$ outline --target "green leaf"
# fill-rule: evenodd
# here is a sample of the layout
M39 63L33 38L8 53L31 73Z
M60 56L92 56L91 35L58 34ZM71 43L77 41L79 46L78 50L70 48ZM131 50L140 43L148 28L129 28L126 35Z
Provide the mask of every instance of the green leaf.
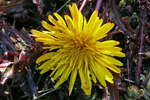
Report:
M147 84L148 91L149 90L150 90L150 78Z

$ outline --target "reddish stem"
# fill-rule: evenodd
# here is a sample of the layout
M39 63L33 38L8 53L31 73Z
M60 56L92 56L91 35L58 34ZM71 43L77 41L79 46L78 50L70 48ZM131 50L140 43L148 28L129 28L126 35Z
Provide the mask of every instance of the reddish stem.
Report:
M128 36L133 39L135 39L135 35L134 37L133 34L125 28L124 24L122 22L119 14L115 5L115 0L109 0L109 4L113 11L115 16L115 18L117 22L117 24L121 29L124 33L126 38L126 40Z
M131 62L130 61L131 57L129 51L130 53L129 49L129 45L128 47L129 43L127 43L126 47L125 45L126 49L126 56L127 60L126 64L127 68L127 79L130 80L130 64ZM130 84L132 83L128 82L128 86L132 85Z
M79 11L81 11L81 13L84 7L87 3L89 0L83 0L83 1L80 8L79 7Z
M141 6L142 10L141 16L142 18L141 17L142 21L141 28L141 33L140 31L141 35L140 42L140 46L139 53L140 53L144 50L142 50L144 37L144 32L145 24L145 20L146 16L147 8L146 4L145 4ZM136 85L138 86L140 82L140 78L142 63L142 56L143 55L139 54L138 59L137 65L136 76Z
M122 22L119 14L116 8L115 4L115 0L109 0L110 5L114 13L116 19L119 27L125 32L127 31L127 30Z
M110 92L110 98L111 96L110 100L119 100L119 92L118 85L121 84L119 80L120 80L119 75L120 74L113 73L114 79L114 84L108 83L110 82L107 83L109 92Z
M102 6L103 0L97 0L96 4L95 9L96 10L99 12Z

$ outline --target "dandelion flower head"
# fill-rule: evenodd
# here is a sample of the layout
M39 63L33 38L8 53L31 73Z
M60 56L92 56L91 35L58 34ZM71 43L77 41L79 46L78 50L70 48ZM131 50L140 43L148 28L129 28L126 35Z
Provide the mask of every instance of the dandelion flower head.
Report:
M113 28L114 24L112 23L107 23L103 25L102 26L103 20L98 18L98 11L95 10L92 14L88 22L87 21L86 19L78 9L75 3L71 5L73 6L69 5L70 14L71 12L71 18L69 15L65 15L63 19L59 14L55 13L54 12L54 16L58 19L57 20L50 15L48 17L49 21L54 25L51 25L44 21L41 22L43 26L47 31L42 31L42 32L35 30L32 29L31 31L36 39L35 40L44 44L44 45L48 45L48 47L43 47L43 49L49 49L51 52L45 54L41 56L37 59L36 63L39 63L45 61L39 68L41 71L40 73L42 74L54 68L53 72L50 75L54 80L60 77L58 81L55 85L55 88L59 87L64 81L68 79L68 77L70 78L69 89L69 94L71 94L77 75L79 75L81 82L81 87L87 95L91 94L92 85L92 81L95 83L100 82L102 86L106 87L106 81L111 83L115 82L113 80L113 76L109 70L110 70L116 73L120 73L121 72L119 68L116 67L124 65L118 60L112 57L115 57L113 56L121 57L125 57L125 54L121 52L122 49L118 47L115 46L119 44L120 43L114 40L109 40L101 42L99 40L105 37L108 32Z

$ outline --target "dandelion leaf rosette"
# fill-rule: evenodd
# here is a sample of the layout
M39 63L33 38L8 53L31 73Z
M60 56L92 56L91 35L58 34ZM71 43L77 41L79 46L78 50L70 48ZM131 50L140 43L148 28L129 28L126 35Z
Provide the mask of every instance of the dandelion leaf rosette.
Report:
M121 73L120 69L115 66L122 66L123 64L118 60L114 58L114 56L121 57L125 57L125 54L121 52L123 50L120 48L115 46L119 44L120 43L114 40L109 40L101 42L99 40L105 37L108 32L114 27L114 23L107 23L103 25L102 26L103 20L98 18L98 11L95 10L92 14L88 22L87 21L86 19L78 9L75 3L71 5L73 6L69 5L69 9L71 14L71 17L67 15L64 15L64 20L59 14L55 13L54 12L54 16L58 19L57 20L50 15L48 17L49 21L54 25L51 25L44 21L41 22L43 26L48 31L42 31L42 32L32 29L31 31L36 41L43 43L44 45L48 45L48 47L43 47L43 49L48 49L52 52L44 54L37 59L36 63L39 63L45 61L39 68L41 70L41 74L42 74L48 71L52 68L55 68L51 74L50 75L51 78L53 76L54 80L60 77L58 81L55 86L55 88L59 87L64 81L68 79L68 77L70 78L69 89L69 94L71 94L77 75L81 76L80 77L81 83L81 87L87 95L91 95L92 84L91 79L96 84L98 80L105 88L106 86L106 81L113 83L113 76L109 70L111 70L116 73Z

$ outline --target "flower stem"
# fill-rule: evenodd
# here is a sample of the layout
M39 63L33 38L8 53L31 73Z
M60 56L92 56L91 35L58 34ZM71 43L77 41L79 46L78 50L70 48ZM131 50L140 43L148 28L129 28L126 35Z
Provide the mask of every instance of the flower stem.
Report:
M79 7L79 11L81 11L81 13L83 9L86 4L89 0L83 0L83 1L80 8Z
M96 10L99 12L102 6L103 0L97 0L96 4L95 9Z
M143 49L142 51L144 37L144 32L145 24L145 20L146 16L147 8L146 4L144 4L140 7L142 8L141 18L142 16L141 21L142 21L141 26L141 30L140 34L141 32L140 42L140 46L139 53L141 53L142 53ZM140 78L142 63L142 56L143 55L139 54L138 59L137 65L136 76L136 85L138 86L140 82Z

